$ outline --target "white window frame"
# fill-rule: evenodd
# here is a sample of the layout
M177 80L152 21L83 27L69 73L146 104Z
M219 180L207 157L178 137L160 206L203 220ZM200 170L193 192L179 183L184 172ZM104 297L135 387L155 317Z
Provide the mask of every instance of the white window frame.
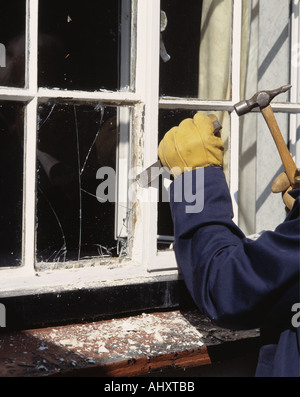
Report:
M27 10L28 20L26 32L26 77L27 85L24 89L0 88L0 100L19 101L26 102L25 113L24 195L23 246L23 266L16 268L0 268L0 290L4 293L12 292L18 294L25 290L44 291L49 288L53 291L60 288L71 289L119 282L123 284L129 283L133 280L143 282L159 276L163 277L170 276L177 278L178 272L174 252L170 251L158 252L157 247L157 203L138 202L135 209L137 215L133 230L133 240L131 258L126 264L111 268L104 266L43 272L36 278L35 261L35 238L36 156L37 106L39 101L60 98L84 102L97 101L110 105L125 105L134 107L132 132L136 141L143 142L142 146L134 148L138 167L144 168L157 161L158 129L158 117L160 109L179 109L201 111L228 111L230 116L229 159L229 187L233 198L238 191L239 175L239 139L240 121L234 110L234 104L241 100L240 95L240 64L242 5L242 0L233 0L232 43L232 97L230 101L215 101L198 99L159 98L160 13L160 0L137 0L136 51L136 60L135 91L101 92L70 91L38 88L37 78L38 30L38 0L27 0ZM297 114L300 110L297 93L300 81L299 68L291 68L291 82L293 86L290 103L275 103L271 106L275 112L291 113L290 134L291 142L296 145ZM298 43L299 39L299 1L293 0L294 17L291 21L292 43ZM233 199L235 219L238 223L238 203ZM159 192L153 188L148 188L149 198Z
M233 220L237 225L239 221L238 213L239 208L238 203L239 181L239 147L240 119L234 110L234 105L242 100L240 87L241 75L241 54L242 32L242 0L233 0L232 11L231 64L231 101L216 101L181 99L174 98L168 99L160 98L159 105L159 109L179 109L199 111L224 111L229 112L230 117L229 152L229 157L228 161L229 165L228 176L229 189L231 194L234 216ZM296 152L299 156L299 142L297 142L297 127L299 120L296 115L300 112L300 107L298 91L300 86L300 67L290 62L290 72L292 88L290 94L290 102L285 103L281 103L274 101L271 105L275 114L280 112L289 114L290 118L289 129L289 138L292 156L296 162ZM152 250L149 259L149 270L154 271L171 268L176 264L174 256L172 252L155 252L154 247L154 242L152 237ZM298 0L292 0L291 37L291 47L298 51L294 56L299 64L299 48L300 27L299 16L300 6ZM152 224L152 229L156 220L151 214Z
M22 266L16 267L5 267L1 269L0 289L3 293L21 288L31 289L48 287L52 285L61 286L61 276L52 272L40 274L41 280L37 283L35 265L36 213L36 170L37 120L37 108L39 101L46 101L52 99L59 99L90 103L98 101L107 105L116 106L120 105L135 106L139 109L141 98L139 92L130 92L126 89L114 92L106 91L89 92L85 91L76 91L39 88L37 79L38 73L38 0L26 0L26 68L25 72L26 78L25 88L14 88L0 87L0 100L25 102L24 135L24 183L23 206L23 228L22 251ZM74 271L73 277L92 282L95 278L101 282L107 278L105 265L94 272L90 270L90 277L86 277L87 273L84 269L78 272ZM126 277L127 272L123 274L121 270L120 276L116 275L112 278ZM72 268L68 275L72 281ZM69 285L76 285L75 281Z

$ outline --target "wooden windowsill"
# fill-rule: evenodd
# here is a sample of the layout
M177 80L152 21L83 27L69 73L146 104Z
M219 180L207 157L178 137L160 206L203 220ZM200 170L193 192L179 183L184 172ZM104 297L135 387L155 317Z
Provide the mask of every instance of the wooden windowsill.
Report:
M242 355L253 348L253 343L257 343L258 331L235 332L226 330L213 326L209 320L195 311L186 312L172 311L138 315L124 318L106 320L92 323L69 325L13 332L0 334L0 377L73 376L125 377L132 376L144 376L168 369L185 369L207 365Z

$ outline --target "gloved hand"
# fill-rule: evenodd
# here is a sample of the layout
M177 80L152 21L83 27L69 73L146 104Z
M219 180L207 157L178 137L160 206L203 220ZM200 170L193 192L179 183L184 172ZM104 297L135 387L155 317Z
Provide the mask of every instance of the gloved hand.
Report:
M218 118L214 115L207 116L202 113L198 113L191 119L189 118L182 121L178 127L174 127L168 131L159 145L158 152L160 160L164 167L168 168L175 178L184 172L184 168L188 168L193 169L211 166L215 166L222 167L223 163L223 158L224 146L221 138L214 135L214 130L213 123Z
M289 192L293 189L288 178L286 173L284 172L283 172L275 179L272 185L272 192L275 193L282 193L282 195L283 201L286 206L286 207L289 212L292 208L294 204L295 200L292 196L289 195ZM300 188L300 177L296 175L296 187ZM300 169L297 170L300 176Z

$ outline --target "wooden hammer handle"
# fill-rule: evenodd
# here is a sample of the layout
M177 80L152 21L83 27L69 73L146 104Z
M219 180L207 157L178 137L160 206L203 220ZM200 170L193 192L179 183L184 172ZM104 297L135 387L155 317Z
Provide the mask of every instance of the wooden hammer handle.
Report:
M289 180L292 186L295 184L295 178L297 174L297 168L295 163L291 155L283 138L277 122L272 109L271 104L265 108L261 109L261 111L270 130L276 145L284 167Z

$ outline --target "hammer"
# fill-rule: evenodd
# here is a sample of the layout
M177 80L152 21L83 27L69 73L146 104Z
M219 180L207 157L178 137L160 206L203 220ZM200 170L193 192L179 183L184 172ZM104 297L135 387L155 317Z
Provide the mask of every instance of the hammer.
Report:
M297 169L296 165L289 151L283 138L280 130L274 115L270 102L279 94L287 92L292 86L291 85L287 85L271 91L261 91L255 94L251 99L242 101L238 103L234 106L236 113L241 116L249 112L255 108L259 107L269 128L276 145L288 178L292 187L296 185L296 177L299 177L299 173Z

